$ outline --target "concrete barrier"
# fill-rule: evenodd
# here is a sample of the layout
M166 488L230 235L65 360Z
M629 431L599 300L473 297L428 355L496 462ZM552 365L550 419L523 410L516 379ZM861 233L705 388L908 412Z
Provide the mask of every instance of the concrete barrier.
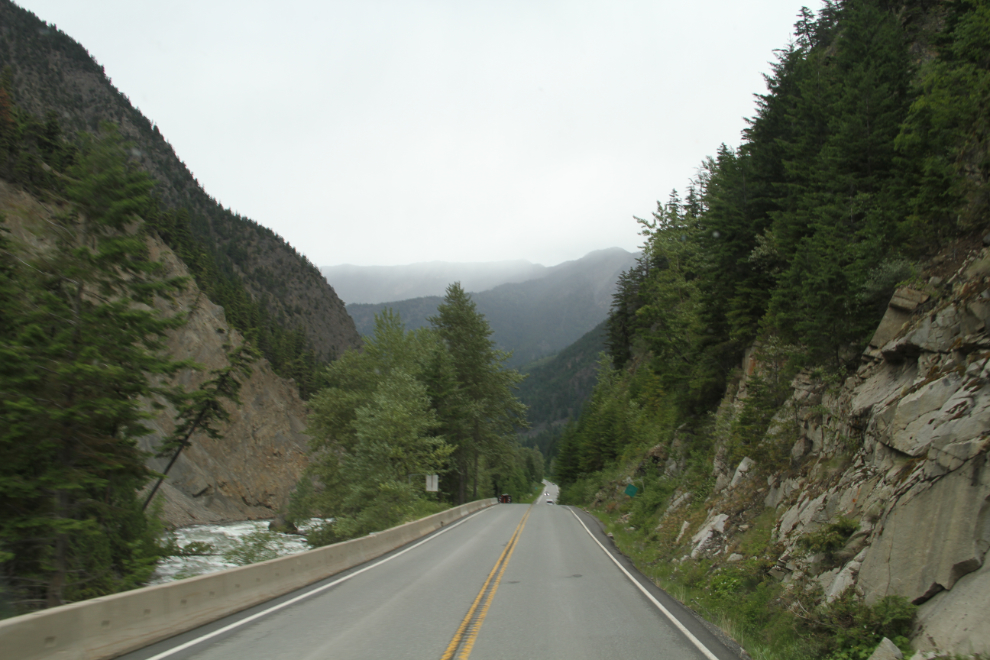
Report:
M102 660L116 657L298 589L380 556L461 518L496 503L495 498L470 503L372 535L255 564L62 606L0 621L0 659L35 660L56 658L67 660Z

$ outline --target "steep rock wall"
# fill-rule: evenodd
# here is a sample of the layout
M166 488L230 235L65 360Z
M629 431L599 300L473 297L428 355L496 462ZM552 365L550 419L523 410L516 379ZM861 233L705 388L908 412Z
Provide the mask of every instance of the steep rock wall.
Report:
M230 419L219 429L221 436L218 440L199 432L191 438L191 446L183 451L169 473L165 490L164 518L170 523L180 525L189 523L272 517L287 504L289 494L306 464L305 407L294 384L275 375L263 357L252 365L249 377L241 379L240 404L225 403ZM187 323L168 338L169 351L174 358L191 360L203 368L180 373L176 380L189 390L198 387L210 372L228 366L225 345L237 346L244 340L225 320L223 308L211 303L192 282L184 292L169 303L159 302L165 313L181 312L188 315ZM152 423L155 432L141 439L140 446L151 453L174 428L174 409L166 405ZM184 265L163 243L153 241L152 257L166 265L170 276L189 275ZM169 458L154 458L148 461L152 469L163 470Z
M221 439L212 439L200 432L191 437L191 446L183 451L162 488L164 520L173 525L273 517L287 503L290 492L306 464L305 407L294 384L275 375L266 360L260 359L251 366L250 376L243 379L239 405L226 404L231 419L220 428ZM186 313L187 323L168 337L168 350L175 359L190 359L202 368L182 371L175 379L191 391L209 377L209 372L228 365L224 345L238 346L244 339L225 321L223 309L209 301L191 279L185 290L170 301L158 300L159 309L166 314ZM26 256L51 249L52 218L60 209L40 201L15 186L0 180L0 211L13 238ZM174 409L166 404L147 425L154 431L139 441L141 448L151 453L174 427ZM165 264L168 276L188 276L186 267L164 243L151 237L148 242L152 258ZM151 458L148 466L162 471L168 459Z

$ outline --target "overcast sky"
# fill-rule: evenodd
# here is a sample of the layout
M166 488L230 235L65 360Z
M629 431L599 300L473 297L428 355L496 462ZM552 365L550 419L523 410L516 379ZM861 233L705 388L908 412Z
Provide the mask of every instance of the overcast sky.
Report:
M550 266L608 246L636 250L641 242L633 216L648 216L673 187L683 191L704 157L715 153L720 143L737 146L776 49L786 47L801 4L801 0L677 2L670 0L402 0L169 0L14 0L80 42L105 68L108 77L161 131L206 190L220 203L276 231L317 265L394 265L436 260L470 262L524 259Z

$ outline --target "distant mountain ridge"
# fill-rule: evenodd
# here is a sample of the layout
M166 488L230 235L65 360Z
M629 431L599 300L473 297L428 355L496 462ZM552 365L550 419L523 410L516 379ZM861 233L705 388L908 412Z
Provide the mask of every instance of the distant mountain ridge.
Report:
M375 304L431 296L443 296L448 285L457 280L467 292L484 291L503 284L523 282L545 276L550 269L542 265L523 260L469 263L434 261L397 266L357 266L348 264L321 267L320 271L345 303Z
M563 263L547 269L542 277L523 282L503 284L492 289L471 294L480 312L485 315L493 331L493 338L501 349L514 351L509 366L520 366L560 350L572 344L606 318L619 275L633 266L638 255L619 248L611 248L592 252L580 259ZM408 329L426 326L441 300L442 296L428 296L406 300L375 304L349 304L347 308L360 334L365 335L372 333L374 316L387 307L400 314Z

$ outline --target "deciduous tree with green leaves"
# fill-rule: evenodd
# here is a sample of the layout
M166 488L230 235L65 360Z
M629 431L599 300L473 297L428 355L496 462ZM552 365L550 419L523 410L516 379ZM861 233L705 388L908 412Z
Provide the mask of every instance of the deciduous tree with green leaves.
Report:
M293 517L315 515L336 520L313 538L319 543L341 540L398 524L417 511L417 503L426 499L419 484L423 475L442 472L452 449L438 432L439 423L427 384L429 370L442 347L434 333L426 329L406 333L400 318L388 310L377 316L374 335L366 340L364 351L350 351L326 368L325 378L329 385L312 398L309 430L313 460L293 500Z

